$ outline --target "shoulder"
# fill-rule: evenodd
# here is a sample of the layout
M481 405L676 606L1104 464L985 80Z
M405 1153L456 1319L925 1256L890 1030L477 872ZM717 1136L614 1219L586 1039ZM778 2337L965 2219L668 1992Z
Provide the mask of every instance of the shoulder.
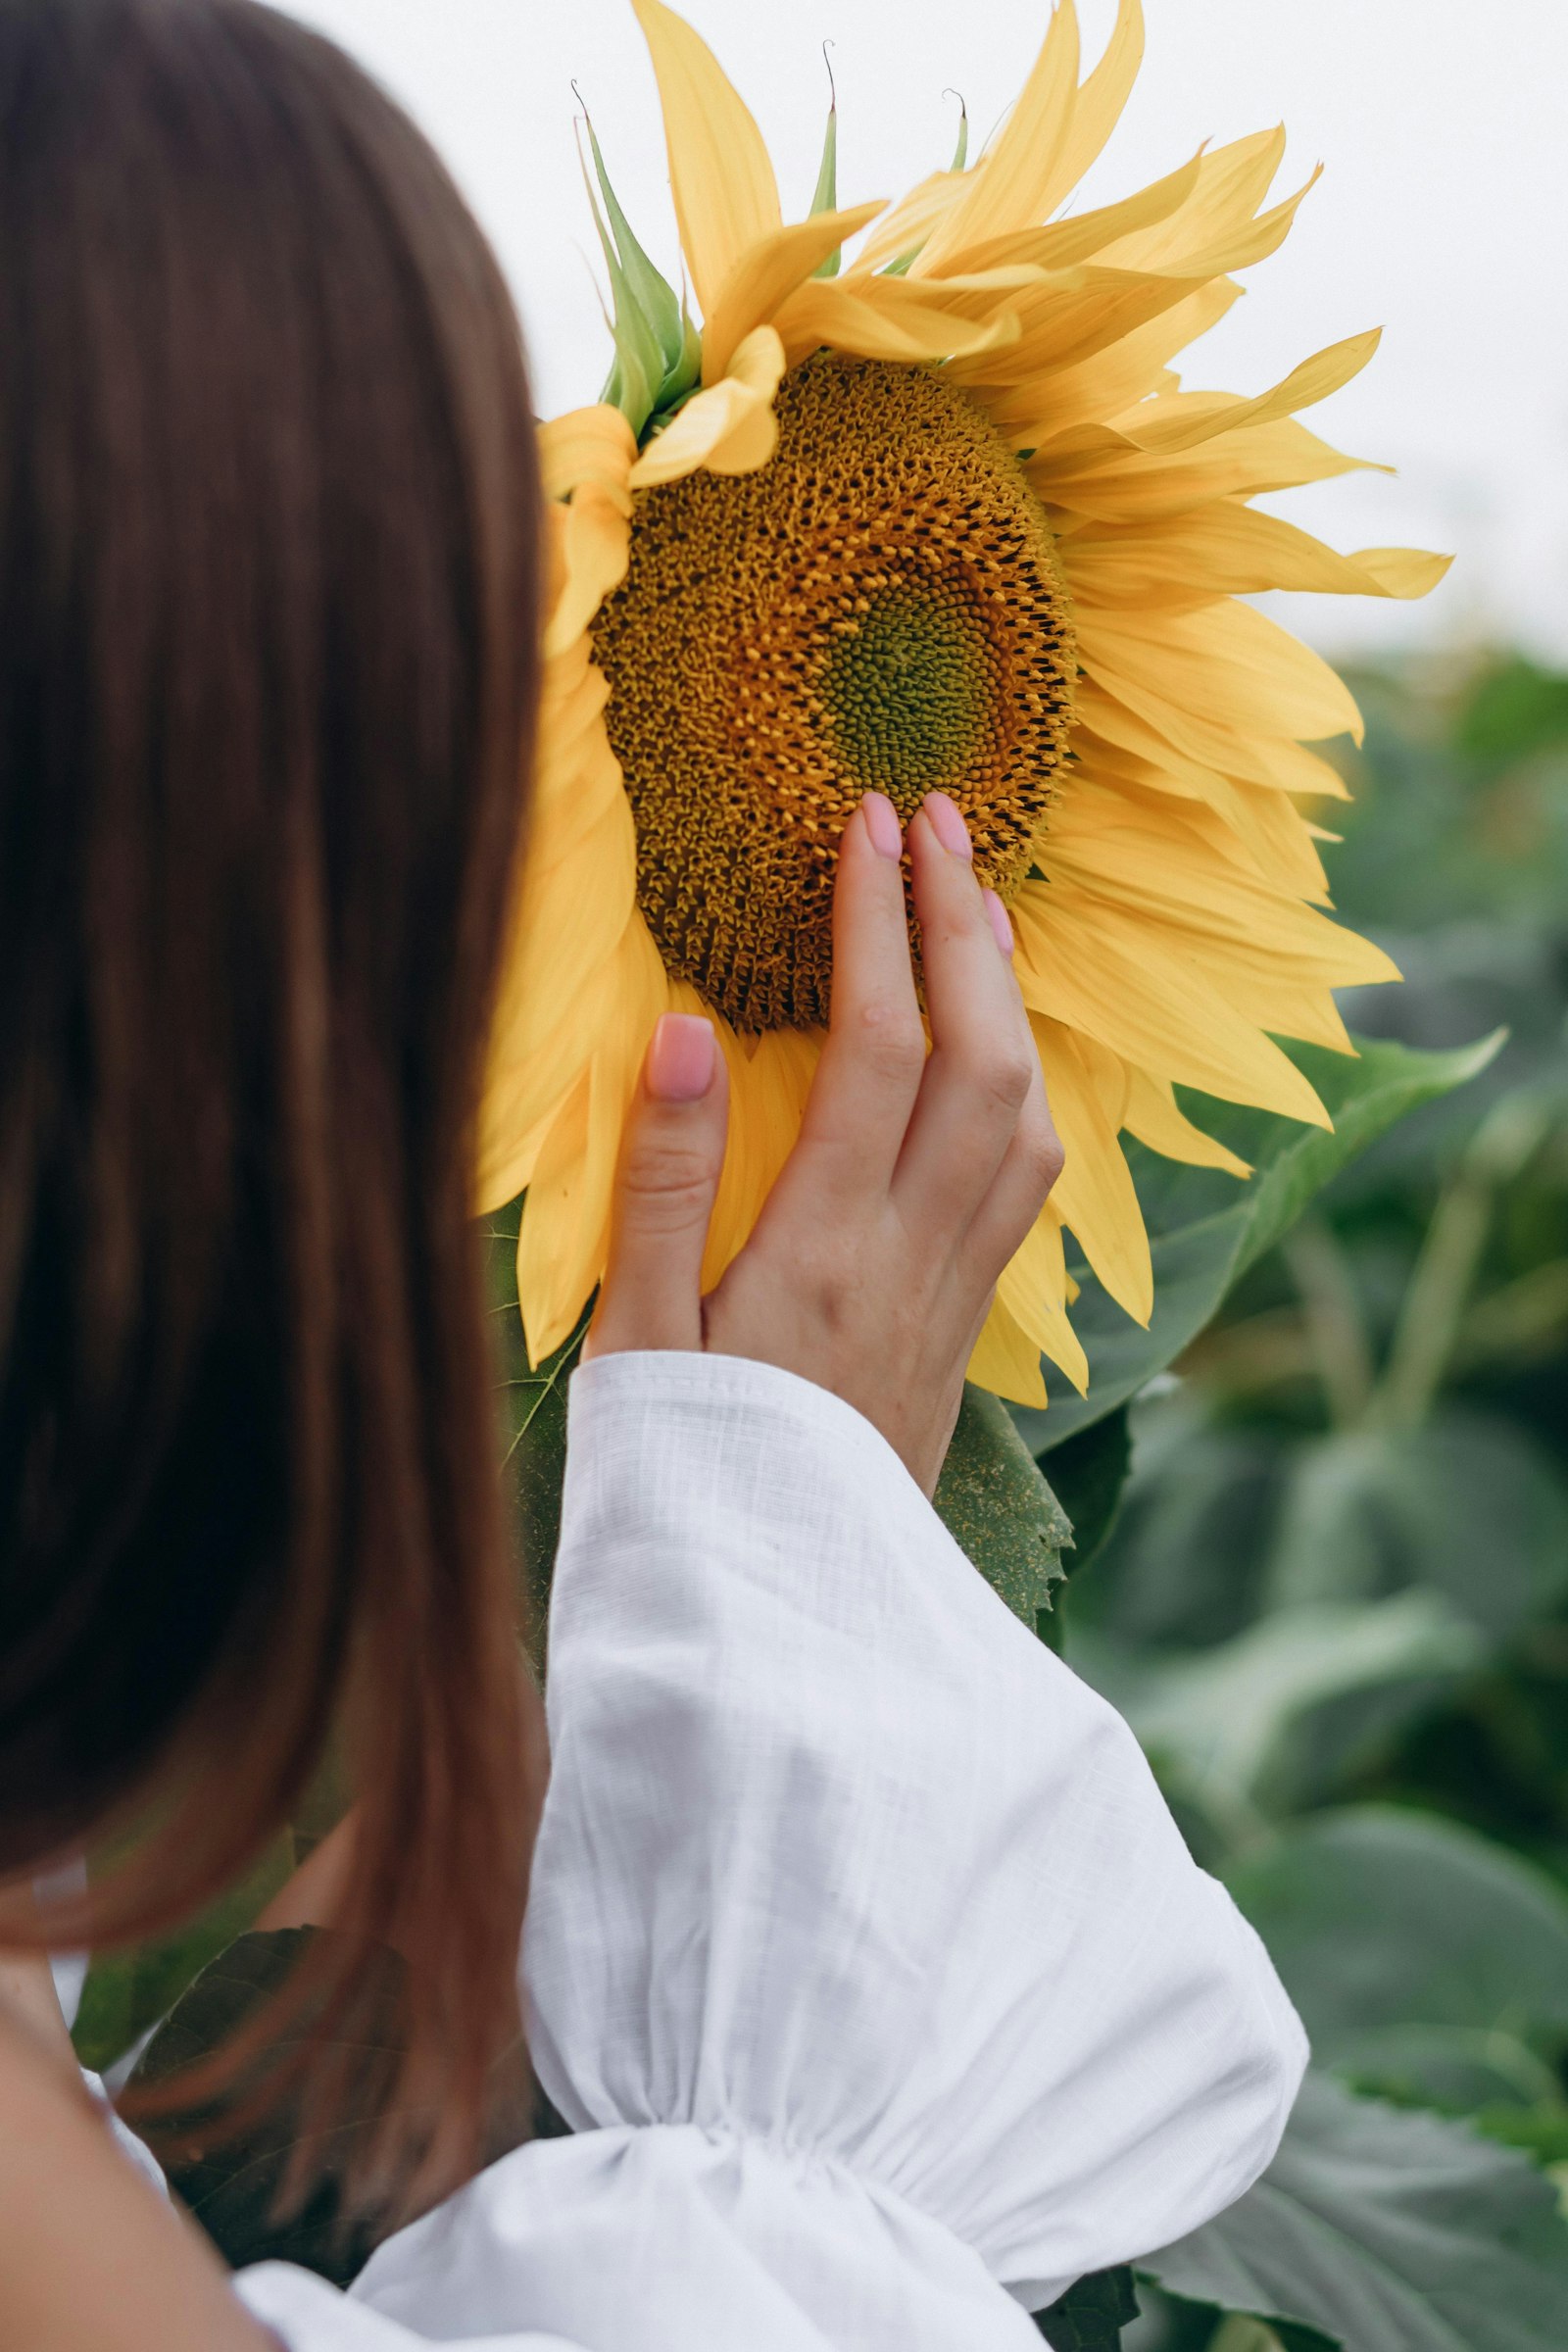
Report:
M216 2257L122 2155L79 2074L21 2013L13 2000L0 2003L0 2277L5 2279L7 2352L43 2352L48 2345L91 2343L97 2352L263 2352L268 2340L232 2294Z

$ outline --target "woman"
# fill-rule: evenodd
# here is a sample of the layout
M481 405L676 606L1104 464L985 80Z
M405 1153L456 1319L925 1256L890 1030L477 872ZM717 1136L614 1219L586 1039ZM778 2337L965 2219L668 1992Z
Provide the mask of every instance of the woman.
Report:
M705 1022L669 1019L653 1040L620 1175L609 1274L571 1405L571 1456L551 1631L549 1800L536 1704L516 1676L466 1178L486 1012L507 936L543 586L528 403L514 318L483 240L409 122L325 42L246 0L0 0L0 2336L11 2347L393 2347L460 2337L523 2347L994 2347L1037 2341L1026 2316L1082 2272L1168 2241L1235 2197L1269 2158L1301 2068L1300 2033L1253 1936L1186 1854L1124 1727L994 1600L928 1508L974 1332L1059 1162L1017 994L953 806L935 796L907 828L873 795L846 830L839 863L833 1029L803 1133L750 1247L706 1301L699 1267L725 1137L722 1064ZM333 1735L358 1800L325 2013L352 2019L369 1945L408 1958L411 2037L370 2192L412 2159L423 2200L471 2163L490 2063L514 2030L521 1914L532 2057L573 2135L517 2150L382 2247L348 2298L285 2265L226 2278L117 2145L75 2077L42 1976L43 1949L167 1927L222 1886L286 1816ZM929 1059L909 963L900 854L906 849L922 934ZM84 1846L122 1857L73 1899L59 1874Z

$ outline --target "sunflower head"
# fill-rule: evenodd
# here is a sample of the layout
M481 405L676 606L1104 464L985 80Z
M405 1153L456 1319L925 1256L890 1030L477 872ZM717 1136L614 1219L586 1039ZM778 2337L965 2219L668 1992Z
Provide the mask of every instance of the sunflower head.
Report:
M1250 502L1352 466L1296 419L1369 359L1376 336L1353 337L1253 398L1185 390L1170 364L1236 297L1235 274L1278 247L1305 191L1269 205L1283 134L1238 141L1096 213L1062 210L1113 128L1143 54L1140 0L1122 0L1107 52L1084 76L1073 0L1060 0L1020 101L984 156L930 174L897 205L836 209L836 107L810 214L786 225L761 134L704 44L661 0L633 0L659 76L683 259L703 313L700 330L630 230L590 129L594 202L612 292L614 359L604 402L542 429L557 563L532 850L492 1057L482 1186L492 1203L526 1188L518 1290L536 1357L570 1330L602 1270L618 1130L652 1022L668 1006L710 1010L730 1063L733 1133L709 1261L713 1276L742 1244L794 1137L831 997L829 906L838 837L866 789L886 791L906 815L940 787L968 817L980 872L1013 912L1017 970L1068 1158L1058 1189L1002 1287L971 1373L1008 1396L1041 1403L1043 1353L1082 1387L1089 1372L1071 1330L1064 1233L1130 1314L1148 1319L1151 1261L1120 1135L1176 1157L1247 1172L1178 1106L1175 1086L1327 1123L1279 1037L1348 1048L1332 989L1393 974L1386 957L1330 921L1311 810L1344 786L1310 743L1359 724L1333 673L1237 597L1269 587L1419 595L1445 566L1404 549L1339 556Z

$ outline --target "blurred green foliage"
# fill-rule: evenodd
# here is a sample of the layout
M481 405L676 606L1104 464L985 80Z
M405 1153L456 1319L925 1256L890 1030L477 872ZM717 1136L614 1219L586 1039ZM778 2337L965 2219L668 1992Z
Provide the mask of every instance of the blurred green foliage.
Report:
M1464 2342L1471 2350L1568 2343L1568 2241L1545 2190L1568 2200L1568 679L1516 658L1382 670L1352 678L1368 721L1365 747L1342 751L1355 799L1329 862L1339 911L1389 949L1407 977L1403 988L1356 993L1344 1007L1357 1034L1429 1051L1454 1049L1506 1024L1507 1045L1473 1082L1434 1098L1336 1175L1284 1239L1241 1270L1217 1315L1131 1403L1132 1471L1098 1555L1076 1569L1065 1604L1067 1654L1135 1723L1199 1858L1226 1879L1263 1936L1312 2034L1318 2075L1270 2179L1222 2225L1149 2264L1126 2352L1230 2352L1257 2310L1288 2342L1301 2324L1359 2352ZM1225 1178L1144 1161L1137 1171L1155 1236L1179 1236L1236 1200ZM1394 2222L1448 2215L1394 2291ZM1268 1138L1261 1124L1198 1102L1193 1112L1250 1155ZM1048 1477L1086 1441L1031 1426ZM1380 2205L1368 2137L1387 2142L1391 2202ZM1339 2163L1363 2180L1360 2203L1335 2211ZM1324 2189L1297 2237L1289 2218L1303 2180ZM1374 2256L1388 2311L1356 2285Z
M1341 912L1392 950L1407 982L1347 1003L1360 1059L1300 1053L1337 1118L1333 1137L1205 1102L1189 1107L1258 1170L1250 1186L1133 1152L1160 1276L1151 1331L1137 1332L1086 1275L1076 1315L1096 1373L1088 1399L1013 1416L972 1395L938 1505L984 1573L1135 1725L1192 1845L1259 1928L1312 2035L1316 2065L1274 2166L1241 2204L1178 2246L1152 2253L1128 2272L1081 2281L1038 2326L1049 2343L1094 2352L1560 2352L1568 2337L1568 680L1512 658L1362 675L1366 746L1343 754L1356 798L1330 864ZM515 1310L515 1209L488 1232L506 1476L527 1566L519 1598L538 1669L560 1505L567 1375L582 1334L537 1371L527 1364ZM290 1859L281 1848L224 1907L169 1945L96 1961L77 2034L93 2061L117 2055L247 1923Z

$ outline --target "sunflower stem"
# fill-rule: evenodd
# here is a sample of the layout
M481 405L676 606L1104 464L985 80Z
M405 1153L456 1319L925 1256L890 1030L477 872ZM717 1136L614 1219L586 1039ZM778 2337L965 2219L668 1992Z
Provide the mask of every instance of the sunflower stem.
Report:
M1283 1244L1283 1255L1301 1302L1309 1350L1332 1423L1340 1429L1355 1427L1363 1418L1373 1392L1375 1373L1371 1344L1346 1255L1325 1219L1312 1214L1299 1222Z

